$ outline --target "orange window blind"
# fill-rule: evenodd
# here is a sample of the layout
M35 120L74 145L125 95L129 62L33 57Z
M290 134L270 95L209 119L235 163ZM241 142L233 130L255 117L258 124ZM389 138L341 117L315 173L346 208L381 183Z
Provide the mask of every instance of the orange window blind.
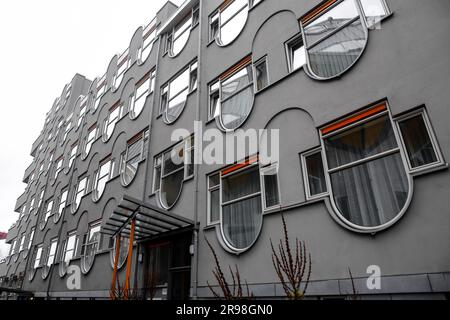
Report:
M252 56L250 55L248 55L219 76L219 79L222 81L228 78L229 77L242 69L252 63Z
M339 0L327 0L319 5L315 8L309 12L300 19L302 24L306 25L310 22L315 18L321 14L327 9Z
M221 175L223 176L236 171L240 169L250 165L257 162L259 159L259 157L257 156L253 156L245 161L244 163L239 163L232 166L226 169L222 170Z
M386 103L381 103L383 104L378 105L367 110L365 110L349 117L343 120L330 125L322 129L321 130L322 134L325 135L336 131L347 126L359 121L367 118L376 114L384 111L387 110Z

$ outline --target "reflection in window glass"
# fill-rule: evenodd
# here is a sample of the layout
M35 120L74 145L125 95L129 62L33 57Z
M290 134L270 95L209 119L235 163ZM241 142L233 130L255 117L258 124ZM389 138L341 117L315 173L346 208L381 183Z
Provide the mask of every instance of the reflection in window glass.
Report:
M234 0L224 8L219 10L220 14L220 26L219 37L221 45L227 45L231 43L239 34L244 27L247 20L248 14L248 0Z
M315 152L309 155L305 156L304 161L305 161L306 171L308 186L308 196L313 197L321 194L326 193L327 190L323 165L321 153L320 151Z
M82 197L87 193L88 179L89 178L85 177L81 179L80 179L78 183L74 199L74 203L73 212L75 212L78 208L80 204L81 200Z
M359 227L378 227L391 221L401 212L406 203L409 192L409 183L389 117L385 114L375 119L368 121L341 133L332 134L325 139L326 154L329 165L329 171L334 202L343 218Z
M102 195L104 191L107 182L111 179L113 171L114 166L114 162L112 160L108 159L102 162L96 174L97 178L93 196L94 200L98 200Z
M360 0L363 10L367 20L369 26L371 26L379 21L388 14L387 6L385 5L384 0Z
M256 85L256 90L258 91L263 89L268 86L269 83L267 65L267 60L264 58L263 60L256 63L254 67L255 71Z
M95 256L100 246L101 233L100 235L101 224L99 223L97 224L91 225L87 234L84 241L82 251L82 264L83 272L86 273L90 270L94 262Z
M134 94L131 99L132 99L130 106L131 118L133 119L139 116L142 111L144 108L146 100L147 94L149 93L151 82L150 74L146 74L136 85L136 86Z
M415 116L399 122L399 125L410 163L412 168L415 168L431 164L438 162L438 158L434 147L428 130L425 124L422 113Z

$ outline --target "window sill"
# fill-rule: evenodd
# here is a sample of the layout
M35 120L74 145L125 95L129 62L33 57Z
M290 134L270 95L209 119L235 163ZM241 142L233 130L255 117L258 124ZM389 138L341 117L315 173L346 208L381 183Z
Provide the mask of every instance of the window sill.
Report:
M410 171L410 174L414 177L416 177L433 173L440 171L449 169L449 164L447 163L441 163L432 166L426 167L422 169L415 171Z
M211 224L209 224L202 229L205 231L213 230L220 224L218 221L217 223Z

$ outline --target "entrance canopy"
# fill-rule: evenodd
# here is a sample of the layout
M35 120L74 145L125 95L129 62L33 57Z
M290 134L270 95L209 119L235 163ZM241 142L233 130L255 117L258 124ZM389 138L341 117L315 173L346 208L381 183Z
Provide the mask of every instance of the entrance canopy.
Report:
M115 209L110 217L102 228L101 232L108 235L115 236L120 233L124 237L130 237L133 219L135 221L134 236L134 240L142 240L148 238L157 236L162 234L192 227L194 227L194 221L169 212L165 210L125 195Z

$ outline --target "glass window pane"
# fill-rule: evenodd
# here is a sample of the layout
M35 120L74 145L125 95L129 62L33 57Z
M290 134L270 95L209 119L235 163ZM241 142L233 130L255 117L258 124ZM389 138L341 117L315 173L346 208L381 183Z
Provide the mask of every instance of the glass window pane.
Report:
M411 118L400 122L399 124L404 142L406 147L411 165L414 168L437 162L438 159L422 115L418 115Z
M220 43L223 45L227 45L231 43L239 34L244 27L246 23L248 15L248 10L244 8L244 9L235 16L230 20L226 22L223 18L226 13L224 10L221 17L222 19L222 24L220 30ZM242 0L243 1L247 2L246 0ZM238 0L234 2L239 2Z
M319 39L337 29L343 25L349 22L353 19L359 16L354 0L345 0L327 12L323 14L308 24L303 28L306 40L308 46L312 44Z
M173 80L170 83L169 87L170 95L169 99L171 99L184 90L189 86L189 69L186 69L185 71Z
M327 139L325 143L329 168L332 169L350 163L387 151L397 148L397 143L393 132L391 123L388 116L383 116L340 133Z
M270 208L279 204L280 203L279 198L278 181L278 177L276 172L275 169L271 171L266 171L263 176L264 185L265 193L265 206L266 208Z
M402 160L399 152L395 154L337 172L331 174L331 181L333 189L333 194L335 202L341 214L349 221L359 226L368 227L372 227L379 226L388 222L397 216L403 208L407 200L409 188L406 174Z
M322 78L331 78L347 70L358 58L364 49L366 42L366 30L359 19L353 23L324 40L320 42L312 48L308 50L310 66L315 75Z
M215 222L219 221L220 217L220 189L217 189L210 192L210 222Z
M306 64L306 52L302 41L298 41L298 42L294 44L291 48L292 66L291 65L293 71L301 67Z
M222 100L224 100L231 96L241 89L250 84L251 80L251 73L247 66L241 70L222 83Z
M387 13L385 6L384 8L383 0L360 0L365 15L367 19L369 25L370 25L377 22L382 18L387 15L388 11Z
M256 166L252 168L227 177L222 179L223 197L223 202L226 202L260 192L261 188L260 189L259 168Z
M318 152L305 157L306 170L307 170L309 190L309 195L312 196L318 195L326 192L327 190L325 179L324 171L321 153Z
M250 113L253 105L254 89L252 85L225 101L221 103L221 118L223 126L227 129L232 130L238 128L245 120Z
M268 78L267 61L265 59L264 61L256 65L255 68L256 80L257 90L260 90L266 87L269 83Z
M257 196L252 198L237 202L229 205L223 206L223 222L222 220L224 234L227 241L236 249L244 249L251 245L255 240L261 227L262 221L261 196Z

